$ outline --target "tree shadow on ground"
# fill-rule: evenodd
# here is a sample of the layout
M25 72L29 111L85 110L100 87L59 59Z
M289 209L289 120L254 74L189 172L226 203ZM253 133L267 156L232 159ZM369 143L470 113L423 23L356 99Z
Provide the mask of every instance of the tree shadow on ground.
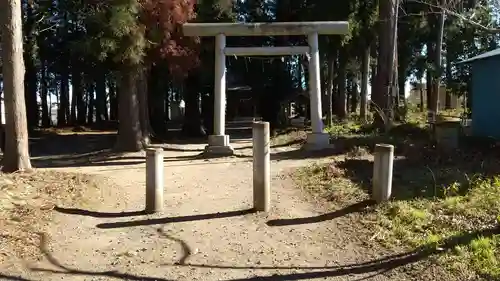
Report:
M179 261L173 264L164 264L170 266L181 266L205 268L220 269L269 270L286 269L308 271L299 273L266 275L247 278L232 279L227 281L250 280L301 280L374 273L372 276L385 273L393 270L425 260L435 255L438 255L454 249L458 246L463 245L468 245L471 241L480 237L489 237L500 234L500 226L496 225L495 227L468 232L453 236L446 239L438 245L434 244L428 244L411 251L399 254L395 254L365 262L335 266L316 267L298 266L257 266L221 265L195 264L185 263L191 252L189 246L181 239L169 236L159 229L158 233L165 237L181 244L184 254ZM54 274L74 276L95 276L106 277L123 280L168 280L163 278L140 276L111 270L98 272L69 268L56 259L50 251L45 234L40 233L40 249L45 258L57 269L37 268L31 268L32 271L39 272L45 272ZM145 225L143 224L136 224L135 226ZM15 280L26 280L24 279L12 279ZM167 222L157 222L163 224Z
M156 143L166 143L176 145L201 144L200 145L207 143L208 135L195 137L188 137L184 135L181 130L176 132L169 132L169 134L163 137L160 137L153 139ZM230 123L226 124L225 133L230 136L230 141L235 141L251 139L252 135L252 129L250 124L250 128L244 124L236 123ZM188 149L189 150L178 150L181 151L193 151Z
M123 153L114 151L114 147L116 140L116 134L107 132L91 132L75 133L64 131L66 133L60 133L55 130L45 131L36 131L31 134L29 141L31 161L34 167L43 168L77 167L90 166L138 165L145 163L145 157L126 155ZM185 161L189 160L204 159L200 155L186 156L185 159L164 159L167 161Z
M146 160L145 156L136 156L124 155L120 153L116 153L107 150L89 154L70 156L66 156L55 158L50 158L32 159L32 162L35 167L42 168L56 168L79 167L97 167L120 166L132 166L145 164ZM237 153L231 156L206 155L203 153L192 155L179 156L171 157L164 157L164 163L179 162L203 161L198 164L213 164L228 163L226 162L216 161L212 162L209 160L220 159L246 159L250 160L252 156Z
M91 276L109 278L122 280L153 281L169 281L168 279L157 277L150 277L135 275L127 273L118 272L117 270L103 271L90 271L71 268L64 265L57 259L53 256L49 249L48 239L44 233L39 233L40 241L39 247L41 252L48 262L52 265L58 269L52 269L33 267L29 269L32 271L49 273L57 275L82 276Z
M0 274L0 280L11 281L32 281L29 279L23 278L18 276L8 275L1 273Z
M429 244L418 248L412 251L388 256L366 262L336 266L315 267L299 266L250 266L194 264L190 263L184 264L181 266L220 269L266 270L315 270L311 272L284 274L277 274L265 276L259 276L247 278L231 279L231 281L256 280L298 280L315 279L350 275L375 273L374 275L382 274L386 272L422 261L435 255L441 254L454 249L460 245L468 245L471 241L480 237L490 237L494 235L500 234L500 227L497 227L485 229L453 236L445 240L437 248L437 244ZM178 265L177 263L169 266Z
M314 151L315 150L300 149L275 153L271 158L275 160L313 159L337 156L348 154L356 154L361 149L372 154L376 144L383 143L395 145L395 155L404 154L406 149L418 143L429 143L430 140L428 131L414 124L407 123L394 127L390 132L380 134L370 127L364 127L354 134L343 136L332 136L330 142L332 147Z
M73 155L89 153L107 149L112 149L115 144L117 135L115 131L96 131L78 127L72 128L62 128L56 129L38 130L30 132L29 139L30 153L32 157L52 156L63 155ZM180 134L166 138L160 138L152 137L153 144L171 144L175 145L200 144L207 144L207 137L195 138L184 137ZM242 133L231 134L231 139L236 141L251 138L251 133L245 131ZM198 149L196 151L200 151L203 149ZM165 150L169 149L168 146ZM172 150L176 150L174 147Z
M393 127L388 133L380 133L372 127L368 126L363 128L359 131L360 134L351 136L334 138L337 148L345 153L362 148L367 150L368 152L373 153L376 144L383 143L395 145L395 155L401 155L405 153L407 148L410 147L424 145L428 145L431 141L431 136L428 130L416 124L410 123L404 123Z
M62 134L52 131L38 131L30 135L29 141L31 161L34 167L39 168L46 168L69 167L84 166L96 162L106 160L116 160L121 158L124 153L115 152L113 149L116 139L116 134L112 133L103 133L97 132L77 134Z
M246 210L241 210L221 212L215 213L190 215L186 216L174 217L156 218L152 219L146 219L120 222L102 223L97 225L97 228L104 229L124 228L129 227L143 226L163 224L171 223L188 222L194 221L226 218L247 215L255 212L255 209L244 209Z
M123 153L113 151L113 147L116 140L116 135L112 134L59 134L56 132L39 132L30 139L30 146L33 166L40 168L54 168L75 167L98 166L122 166L139 165L145 163L145 156L140 156L126 155ZM246 155L237 152L240 150L251 149L252 145L235 148L236 153L231 157L204 154L202 149L189 149L168 147L169 144L153 144L152 147L157 147L167 151L192 152L199 152L198 154L172 157L164 157L165 162L208 160L227 158L233 158L251 159L252 155ZM301 143L303 140L292 139L287 142L271 145L272 148L277 148L295 145ZM203 144L207 141L203 139Z
M101 127L92 128L80 127L56 128L37 130L30 132L29 139L30 153L32 157L54 156L61 155L73 155L84 154L113 148L116 141L116 128L114 122L108 122L112 125ZM177 151L203 151L203 149L186 149L167 146L170 145L206 144L208 136L194 138L190 137L184 137L181 132L174 134L170 134L164 138L151 137L154 144L165 145L164 150ZM252 129L244 124L236 123L230 123L226 128L231 140L235 142L243 140L248 140L252 138ZM286 146L298 143L302 140L293 139L288 142L276 145L274 147ZM297 129L288 129L277 133L276 136L289 133L291 131L297 131ZM250 146L237 149L245 149L252 147Z
M137 156L126 156L121 153L114 152L109 149L92 152L91 153L67 155L63 155L48 157L33 158L31 161L34 167L41 168L59 168L78 167L101 166L114 166L118 165L122 166L139 165L145 163L145 157Z
M110 151L114 146L116 139L116 134L112 133L98 133L100 132L77 134L60 134L56 132L48 131L39 131L30 135L29 141L30 155L32 157L59 156L68 155L73 156L84 155L104 151Z
M496 148L484 149L483 145L476 146L470 143L463 144L460 148L451 150L421 143L414 143L409 145L401 145L397 155L394 160L393 174L392 197L397 200L405 200L415 198L424 198L441 197L446 195L447 188L453 184L458 184L460 190L453 191L460 195L467 194L471 179L475 176L490 178L500 174L500 149ZM332 170L339 169L343 175L364 189L367 193L371 192L371 182L373 174L373 161L357 157L353 157L331 163L329 169Z
M31 146L33 159L32 162L35 167L44 168L74 167L95 166L117 166L139 165L145 163L145 157L141 156L125 156L121 153L113 152L113 146L117 136L113 135L100 135L96 134L86 135L67 135L51 134L33 140ZM305 149L297 149L271 153L271 160L281 160L314 159L344 154L347 146L352 147L360 146L363 142L366 146L369 143L379 143L378 139L383 140L381 137L365 137L363 138L337 138L334 142L334 147L321 150L312 151ZM162 148L167 151L192 152L199 152L198 154L172 157L165 157L164 162L183 161L206 160L228 158L227 156L207 155L203 153L203 149L189 149L170 147L166 144L155 144L152 146ZM288 141L271 145L273 149L291 146L303 143L303 139L290 139ZM252 155L246 155L236 152L231 158L242 158L251 159ZM249 145L236 148L236 151L253 148ZM207 141L203 139L203 144Z
M312 217L308 217L287 219L279 219L271 220L266 223L269 226L283 226L298 225L316 223L332 220L341 217L354 213L361 212L367 207L375 204L375 202L371 200L366 200L353 204L339 210L332 212Z
M119 218L137 216L147 215L148 214L145 210L135 211L112 212L103 212L87 210L75 208L67 208L59 206L56 206L52 209L55 211L64 214L72 215L87 216L98 218Z
M170 142L168 143L160 143L156 145L161 148L165 151L191 152L202 152L206 149L202 148L196 148L194 149L192 148L174 147L168 146L175 143ZM270 145L271 148L278 148L296 145L303 143L303 139L291 139L285 142L273 144ZM250 149L254 146L250 145L245 145L247 146L239 146L234 148L235 151L238 151L248 149ZM208 140L204 139L199 141L199 144L206 144ZM178 142L174 144L189 144L189 142L185 143L178 141ZM245 138L247 139L243 139L241 140L251 141L251 139ZM234 145L234 141L232 144Z

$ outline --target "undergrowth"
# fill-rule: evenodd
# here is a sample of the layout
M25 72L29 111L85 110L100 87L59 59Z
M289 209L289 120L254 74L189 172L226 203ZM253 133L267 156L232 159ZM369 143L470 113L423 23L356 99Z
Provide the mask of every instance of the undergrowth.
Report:
M298 184L312 193L327 199L341 208L368 198L371 187L372 165L370 153L375 143L384 142L395 143L398 157L394 161L393 189L391 201L373 207L362 213L359 224L367 223L366 228L373 229L371 240L376 241L387 247L418 249L435 249L433 260L457 276L457 280L468 280L480 278L487 280L500 280L500 164L496 153L492 150L480 152L469 147L462 150L447 152L428 146L425 133L419 134L417 130L425 128L424 119L413 118L406 122L397 124L390 133L384 136L363 132L363 125L355 121L340 123L328 129L337 139L346 138L359 140L357 144L344 150L344 159L323 165L318 164L299 169L295 175ZM359 146L364 146L369 150L365 153L351 153L360 150ZM411 138L407 133L412 131Z
M463 238L463 243L455 245L451 248L442 248L443 254L437 258L440 263L459 276L466 277L476 274L480 276L484 276L486 280L500 280L500 232L496 231L495 234L481 234L482 230L496 229L500 220L500 177L490 179L478 178L472 182L468 192L462 194L458 193L456 183L444 188L450 193L440 198L431 198L407 200L394 200L376 209L376 217L379 224L377 241L391 245L406 245L412 247L431 247L440 248L445 242L452 238ZM479 235L473 235L476 231Z
M446 241L459 237L466 242L455 245L451 248L444 248L437 258L438 262L449 270L462 278L470 277L474 275L484 276L486 280L500 280L500 231L496 234L482 235L480 231L497 228L500 221L500 177L495 177L491 179L479 178L472 180L466 192L460 192L460 185L456 183L442 188L445 195L427 198L410 198L402 200L394 200L378 206L366 213L363 220L375 222L376 227L371 238L388 247L431 248L439 249ZM295 176L300 186L315 194L327 199L338 205L359 202L369 198L368 192L358 183L352 181L344 170L334 165L314 165L300 169ZM477 236L472 233L479 232Z

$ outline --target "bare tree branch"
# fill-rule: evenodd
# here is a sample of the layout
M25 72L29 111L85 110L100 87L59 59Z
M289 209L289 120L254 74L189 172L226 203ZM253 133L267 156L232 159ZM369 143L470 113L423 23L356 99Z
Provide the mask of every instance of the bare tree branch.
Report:
M434 8L440 9L446 13L446 14L454 16L458 18L464 22L481 29L487 32L496 34L500 33L500 28L496 27L489 27L482 24L478 22L473 20L474 14L470 17L467 17L460 13L454 11L445 6L441 6L427 2L428 1L414 0L407 0L407 2L411 2L423 4Z

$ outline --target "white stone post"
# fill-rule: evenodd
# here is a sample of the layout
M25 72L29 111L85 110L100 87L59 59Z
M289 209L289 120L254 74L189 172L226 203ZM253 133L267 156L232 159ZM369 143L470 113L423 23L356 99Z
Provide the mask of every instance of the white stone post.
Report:
M163 208L164 175L163 149L150 148L146 150L146 202L145 211L148 213L152 213L161 212Z
M253 188L253 198L254 210L257 211L268 212L270 209L270 135L270 129L269 122L254 122L253 125Z
M223 34L217 34L215 40L215 66L214 101L214 135L210 135L208 141L208 145L205 149L205 152L212 154L232 155L234 151L229 143L229 136L225 134L226 95L226 57L224 53L226 46L226 36Z
M320 61L318 37L318 33L312 33L308 35L308 40L310 52L309 65L309 80L310 102L310 113L312 132L307 139L307 147L314 150L329 147L329 135L323 132L322 112L321 95L320 66Z
M375 149L373 170L372 189L372 198L379 203L390 199L392 190L393 163L394 153L394 146L389 144L376 144Z

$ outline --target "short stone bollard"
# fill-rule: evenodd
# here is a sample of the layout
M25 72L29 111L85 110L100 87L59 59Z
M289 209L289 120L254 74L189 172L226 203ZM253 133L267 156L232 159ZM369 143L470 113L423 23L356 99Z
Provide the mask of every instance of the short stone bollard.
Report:
M161 212L163 209L163 201L164 179L163 149L159 148L150 148L146 150L146 197L145 204L146 202L145 211L148 213L152 213Z
M252 136L253 134L253 198L254 210L257 211L268 212L270 209L270 135L270 129L269 122L254 122Z
M394 151L394 146L389 144L377 144L375 147L374 163L373 168L372 191L372 198L378 203L389 200L391 196L392 188L393 165Z

